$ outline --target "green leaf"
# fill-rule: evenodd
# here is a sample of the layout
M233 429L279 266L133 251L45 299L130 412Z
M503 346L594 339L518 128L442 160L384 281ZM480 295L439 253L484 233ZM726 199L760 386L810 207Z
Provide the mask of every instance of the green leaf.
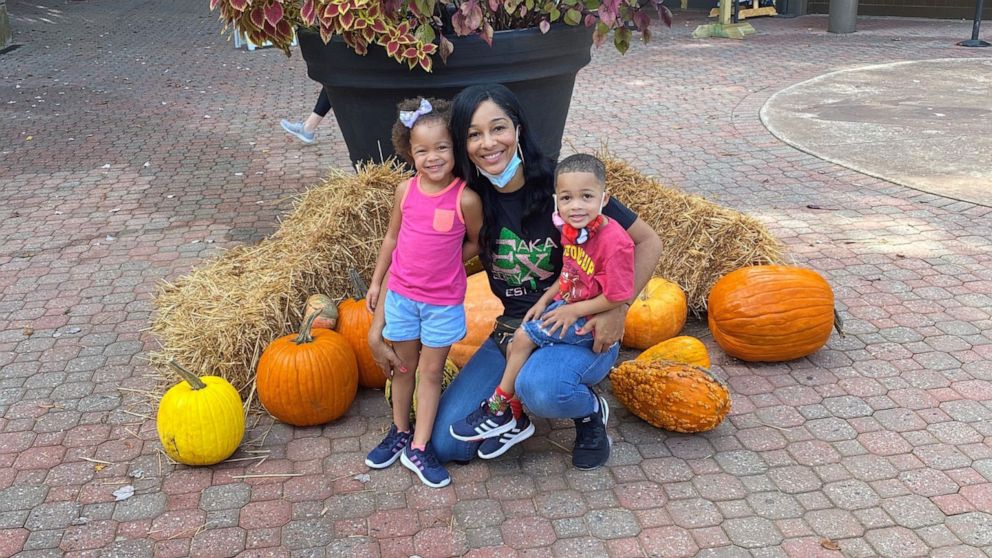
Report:
M566 11L564 18L564 22L569 25L578 25L582 18L581 13L578 9L571 8Z
M615 29L614 38L614 44L618 51L623 55L629 49L631 33L629 29L623 28Z
M414 34L417 40L423 43L433 43L436 37L435 31L430 25L425 23L419 26L416 30Z
M551 22L555 22L556 21L561 17L561 13L558 9L553 7L549 12L549 18Z
M525 5L527 9L528 13L529 12L533 11L535 3L534 0L525 0Z

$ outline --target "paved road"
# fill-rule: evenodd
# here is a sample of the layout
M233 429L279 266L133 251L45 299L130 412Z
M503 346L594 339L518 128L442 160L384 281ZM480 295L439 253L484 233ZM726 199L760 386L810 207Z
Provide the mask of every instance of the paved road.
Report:
M899 62L839 70L790 87L774 95L762 109L762 120L775 136L803 151L867 174L930 193L992 207L992 92L992 58L974 58Z
M707 336L717 372L728 379L734 398L734 412L716 431L696 436L666 435L615 407L610 426L616 447L608 468L582 473L569 467L570 423L540 420L535 438L497 461L452 467L453 485L441 490L424 489L399 468L373 473L367 485L354 478L386 422L386 406L377 392L364 392L345 418L324 428L291 429L254 416L246 448L265 451L266 461L244 460L201 469L172 466L161 459L146 391L158 382L141 355L156 346L147 329L155 281L178 276L223 249L258 240L273 231L291 196L312 184L331 166L348 164L336 126L327 124L312 147L294 143L278 129L278 119L309 110L316 94L298 55L287 61L280 52L236 50L222 39L205 1L13 2L8 2L21 48L0 56L0 523L0 556L345 556L615 556L837 556L833 542L848 556L981 556L992 549L992 341L991 209L898 186L816 158L776 140L759 121L758 111L774 92L835 69L905 60L989 56L953 46L971 33L968 23L864 18L854 36L827 35L825 17L752 20L759 33L743 41L689 39L701 16L678 16L675 28L622 57L603 49L579 76L566 141L584 151L608 142L613 150L662 180L757 216L787 243L796 262L824 272L836 290L849 333L810 358L778 365L749 365L726 358ZM112 492L129 483L137 495L116 503ZM265 473L296 473L296 477L240 478ZM702 335L706 327L693 321L687 331Z

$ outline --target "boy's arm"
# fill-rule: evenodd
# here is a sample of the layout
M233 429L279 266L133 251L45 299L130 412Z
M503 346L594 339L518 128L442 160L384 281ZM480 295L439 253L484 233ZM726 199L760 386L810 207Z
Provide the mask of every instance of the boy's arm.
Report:
M559 311L564 310L573 316L577 319L582 317L589 316L608 311L627 303L626 299L614 301L609 301L603 293L592 299L571 303L559 307Z
M391 264L392 255L397 243L398 232L402 221L402 202L408 187L409 181L404 181L397 186L389 223L378 255L366 298L366 307L371 312L375 311L384 278Z
M538 318L543 313L546 307L550 304L554 297L559 291L559 286L556 280L545 292L541 297L526 313L523 319L523 323Z
M483 213L481 200L477 193L465 187L461 194L460 203L462 215L466 228L466 240L463 245L462 250L463 261L467 261L472 258L478 255L480 251L479 237L483 219Z

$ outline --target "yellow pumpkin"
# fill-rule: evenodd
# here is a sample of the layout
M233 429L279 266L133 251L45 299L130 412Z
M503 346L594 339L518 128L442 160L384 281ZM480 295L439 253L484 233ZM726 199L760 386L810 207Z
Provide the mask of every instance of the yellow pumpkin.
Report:
M615 396L631 412L654 426L677 432L690 433L707 431L719 425L732 407L729 392L725 385L711 376L705 369L689 365L664 361L635 361L622 362L609 374Z
M268 345L259 359L256 377L256 388L261 404L274 417L282 422L297 426L309 426L323 424L339 417L347 411L356 396L358 384L358 374L356 357L348 341L337 332L325 329L311 329L318 312L312 312L305 319L299 333L283 336Z
M159 438L165 452L170 458L180 463L193 466L211 465L224 461L236 451L244 436L245 422L241 398L235 388L223 378L212 376L199 377L172 360L172 365L184 380L167 390L159 404L156 423Z
M467 334L462 340L452 346L448 357L459 367L464 366L472 356L486 340L492 332L496 318L502 314L503 308L501 301L492 293L486 273L477 273L468 277L466 294L464 302L467 325Z
M441 389L442 393L458 373L459 369L451 359L447 359L442 374ZM415 420L415 416L417 404L417 388L419 385L419 373L415 380L416 383L413 394L410 416L411 421ZM391 378L385 382L385 397L390 406L392 405L391 392Z
M676 284L659 277L653 277L632 303L626 316L622 344L627 347L638 349L646 349L660 342L674 337L683 329L687 316L687 302L683 290Z
M797 359L811 354L819 349L827 342L835 325L834 297L831 287L823 277L813 270L781 265L764 265L741 268L722 277L713 287L708 297L708 324L716 342L730 355L745 361L779 362Z
M699 339L689 336L679 336L661 342L649 348L636 357L635 360L642 361L664 360L708 368L711 364L706 347Z

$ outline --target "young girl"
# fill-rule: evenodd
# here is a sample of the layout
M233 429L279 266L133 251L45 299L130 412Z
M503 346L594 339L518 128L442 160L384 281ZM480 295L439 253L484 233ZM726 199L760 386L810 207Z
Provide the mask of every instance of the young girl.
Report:
M448 127L451 104L443 99L408 99L399 104L399 120L393 125L392 138L395 151L415 167L416 176L398 185L390 221L378 258L366 301L373 312L379 302L382 284L388 273L383 305L386 325L382 335L389 340L402 363L398 373L392 374L392 426L381 443L369 453L365 463L372 468L386 468L398 459L428 486L443 487L450 483L450 476L436 458L430 443L440 392L443 367L451 345L466 335L466 323L463 303L467 283L462 261L478 253L478 237L482 222L481 200L462 179L454 177L453 143ZM409 417L417 372L419 377L416 424L412 434Z

